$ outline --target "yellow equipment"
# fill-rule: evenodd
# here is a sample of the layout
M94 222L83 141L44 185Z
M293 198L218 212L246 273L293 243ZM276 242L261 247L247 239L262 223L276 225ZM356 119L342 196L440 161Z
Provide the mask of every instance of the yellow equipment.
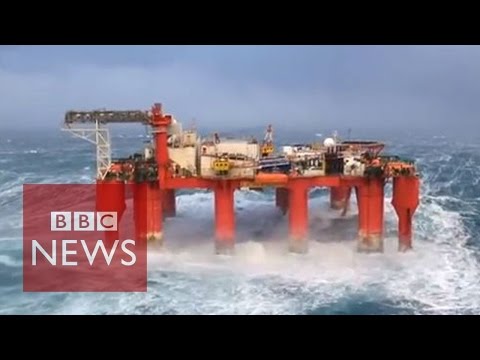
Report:
M213 168L215 172L219 175L227 175L230 169L230 162L225 158L220 158L213 161Z
M261 150L262 157L266 157L273 153L274 152L273 139L273 128L271 124L270 123L267 128Z
M274 152L274 148L273 144L264 144L261 148L261 152L263 157L264 157L268 156Z

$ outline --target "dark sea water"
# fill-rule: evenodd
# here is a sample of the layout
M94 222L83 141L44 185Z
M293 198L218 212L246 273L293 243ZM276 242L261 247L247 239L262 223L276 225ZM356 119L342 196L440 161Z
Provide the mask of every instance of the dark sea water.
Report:
M165 222L166 250L149 254L148 293L95 294L87 293L22 293L22 183L91 183L94 176L94 147L63 133L53 131L29 135L5 132L0 134L0 314L336 314L474 314L480 312L480 140L473 138L451 137L447 134L379 134L375 136L387 142L387 152L416 159L422 173L421 204L415 216L414 252L397 254L396 216L391 205L391 187L387 184L385 254L359 254L354 251L357 215L355 206L345 219L328 207L328 190L316 189L310 193L310 251L306 256L287 253L287 219L280 215L274 205L273 192L236 192L237 238L236 254L231 257L213 256L213 197L209 192L182 192L177 199L177 217ZM116 154L125 155L140 148L145 138L128 132L113 139Z

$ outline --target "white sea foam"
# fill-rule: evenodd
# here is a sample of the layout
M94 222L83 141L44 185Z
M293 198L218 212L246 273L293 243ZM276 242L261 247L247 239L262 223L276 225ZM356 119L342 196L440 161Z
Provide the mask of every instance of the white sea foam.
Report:
M64 305L58 308L60 313L142 313L201 314L288 314L308 312L369 293L372 298L380 296L413 313L456 313L475 312L480 309L480 270L474 256L464 245L466 237L459 214L444 210L436 203L425 205L419 210L414 251L404 254L397 253L395 236L387 236L385 253L376 255L358 254L353 239L331 242L310 240L309 253L305 255L294 255L287 252L286 220L277 212L271 199L264 195L263 199L253 200L249 194L237 193L238 204L245 210L238 212L240 241L233 256L217 256L213 254L212 227L212 194L181 195L178 200L178 218L168 220L167 249L149 254L149 292L144 294L96 295L69 295ZM311 200L312 213L329 214L333 220L336 213L329 210L326 198ZM323 229L354 226L355 221L347 220L342 224L331 223ZM387 222L394 224L394 213L387 199ZM255 239L255 233L264 228L261 239ZM322 239L322 235L313 233L312 239Z
M0 254L0 264L3 265L10 267L20 267L22 266L22 262L15 259L10 256L6 255Z

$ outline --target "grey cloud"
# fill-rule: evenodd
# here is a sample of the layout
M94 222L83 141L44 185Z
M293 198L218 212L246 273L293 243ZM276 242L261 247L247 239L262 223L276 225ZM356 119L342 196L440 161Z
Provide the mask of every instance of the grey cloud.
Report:
M146 109L154 102L162 102L168 110L187 123L194 117L200 125L229 129L262 125L271 122L286 128L365 127L377 128L408 127L423 129L434 127L454 128L475 126L480 113L479 101L480 47L432 47L428 46L398 47L352 47L220 48L206 49L195 47L182 48L176 55L165 56L155 64L109 64L106 58L97 64L84 62L64 62L62 66L32 71L3 65L0 58L0 127L21 121L36 126L58 126L67 109L91 109L103 107L123 109L132 108ZM10 65L20 49L7 49Z

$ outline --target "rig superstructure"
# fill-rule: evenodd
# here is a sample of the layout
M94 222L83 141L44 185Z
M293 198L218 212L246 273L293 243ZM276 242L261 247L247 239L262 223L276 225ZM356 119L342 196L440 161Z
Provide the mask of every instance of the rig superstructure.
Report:
M118 211L119 221L126 208L125 189L129 183L133 188L135 232L137 240L162 244L164 218L176 216L176 190L188 188L209 189L214 192L215 212L215 241L217 253L227 253L233 250L235 241L235 221L234 194L236 190L274 187L276 192L276 205L289 220L289 249L293 252L305 252L308 248L308 194L312 187L330 187L331 207L345 214L348 208L352 190L356 194L358 206L358 251L383 252L384 220L384 186L390 180L393 184L393 205L398 216L399 251L406 251L412 247L412 219L419 202L419 177L413 160L381 155L385 144L374 141L342 141L335 135L321 143L285 145L277 152L274 145L273 126L268 126L263 141L220 138L218 133L203 139L195 129L184 130L181 123L172 116L163 112L161 104L155 104L150 111L67 111L63 129L96 145L97 161L97 209L104 211ZM109 123L137 123L149 126L153 139L141 152L124 159L112 159L108 127Z

